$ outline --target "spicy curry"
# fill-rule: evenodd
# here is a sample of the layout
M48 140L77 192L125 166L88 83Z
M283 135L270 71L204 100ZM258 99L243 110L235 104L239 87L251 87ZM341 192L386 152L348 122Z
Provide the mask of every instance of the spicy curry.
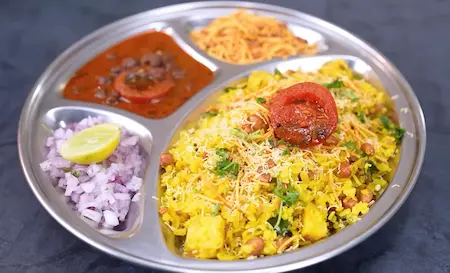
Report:
M119 43L104 51L82 66L68 82L63 91L64 97L70 99L111 105L149 118L164 118L172 113L197 92L212 81L214 75L212 71L182 50L172 37L162 32L153 31L135 36Z

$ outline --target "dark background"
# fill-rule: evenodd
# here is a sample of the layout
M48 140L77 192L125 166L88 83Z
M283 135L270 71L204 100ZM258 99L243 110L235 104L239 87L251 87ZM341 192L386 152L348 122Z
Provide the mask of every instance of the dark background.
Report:
M391 0L364 1L312 0L286 0L282 1L264 1L309 13L329 21L349 30L375 46L397 66L413 87L423 107L427 121L428 141L425 163L417 185L408 200L396 215L378 232L359 246L333 259L297 272L316 273L351 272L374 273L406 272L411 273L433 273L450 272L450 163L450 65L450 40L449 36L450 18L450 1L428 0L401 1ZM19 165L16 136L17 125L24 100L36 79L57 55L83 36L104 25L121 18L138 12L180 2L176 0L142 0L138 1L116 0L112 1L88 0L65 1L61 0L11 1L0 0L0 272L48 273L59 272L77 273L126 272L157 272L137 267L105 255L85 244L63 229L39 204L28 187Z

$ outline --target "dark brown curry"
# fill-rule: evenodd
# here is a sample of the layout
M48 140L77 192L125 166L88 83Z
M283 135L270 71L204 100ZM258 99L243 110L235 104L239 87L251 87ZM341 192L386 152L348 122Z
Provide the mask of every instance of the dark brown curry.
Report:
M164 118L172 113L197 92L213 80L214 74L211 70L193 58L181 49L172 37L162 32L152 31L132 37L115 45L98 55L80 68L68 82L63 91L64 97L70 99L111 105L149 118Z

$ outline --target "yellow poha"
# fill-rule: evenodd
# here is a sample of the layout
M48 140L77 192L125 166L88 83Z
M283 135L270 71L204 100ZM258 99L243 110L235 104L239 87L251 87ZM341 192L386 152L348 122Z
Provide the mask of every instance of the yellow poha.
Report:
M160 179L162 190L160 198L161 217L163 222L175 235L186 239L182 249L185 256L208 259L230 260L250 258L254 256L266 256L293 250L325 238L358 221L387 188L389 177L395 167L404 130L398 127L390 99L383 90L379 90L350 70L345 61L337 60L324 64L315 74L301 71L288 71L283 74L276 70L274 74L261 71L254 72L247 78L225 89L215 104L206 111L199 120L180 132L179 138L168 151L173 157L174 163L164 167ZM242 129L251 122L248 117L255 114L268 124L269 116L265 103L279 90L300 82L308 81L322 84L328 88L334 97L338 109L339 119L337 129L325 143L308 149L302 149L290 145L275 137L271 127L249 133Z

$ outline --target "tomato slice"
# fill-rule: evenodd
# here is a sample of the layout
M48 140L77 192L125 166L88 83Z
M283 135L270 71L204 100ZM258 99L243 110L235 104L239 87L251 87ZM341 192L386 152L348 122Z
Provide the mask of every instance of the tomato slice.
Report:
M131 85L127 84L126 79L129 74L135 72L132 70L125 70L116 77L114 81L114 87L119 94L125 98L135 103L149 103L151 100L160 98L165 96L175 85L173 81L168 79L165 79L161 81L146 85L142 88L137 88Z
M336 104L333 97L327 88L319 84L311 82L299 83L285 89L279 90L269 102L270 119L276 136L292 144L302 147L311 147L322 143L333 133L336 128L338 120L338 116Z

